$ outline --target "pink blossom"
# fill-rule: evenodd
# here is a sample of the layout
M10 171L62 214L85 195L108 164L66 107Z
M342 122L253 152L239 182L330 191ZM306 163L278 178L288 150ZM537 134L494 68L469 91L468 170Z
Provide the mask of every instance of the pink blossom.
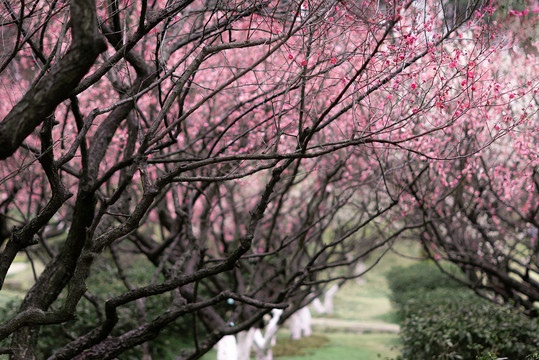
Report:
M332 64L336 64L337 62L337 60L334 56L332 59L331 57L330 63Z
M306 66L307 65L307 61L306 60L302 60L304 61L301 61L301 66Z
M411 35L407 37L406 36L406 40L407 44L412 45L416 39L416 37L412 35Z
M416 89L417 87L416 83L412 83L411 86L412 89Z
M288 58L291 60L294 58L293 55L289 54L288 53Z

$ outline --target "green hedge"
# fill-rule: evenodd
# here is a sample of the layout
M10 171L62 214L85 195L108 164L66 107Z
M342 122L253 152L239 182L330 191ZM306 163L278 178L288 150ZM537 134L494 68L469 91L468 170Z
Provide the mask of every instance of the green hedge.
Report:
M442 288L453 289L464 288L464 285L441 272L435 264L429 261L423 261L407 267L394 267L385 275L388 281L388 285L391 291L391 300L400 306L409 300L416 298L418 293L422 294L435 289ZM457 274L459 270L453 267L445 266L444 270L452 274Z
M494 359L506 357L510 360L532 359L537 355L536 350L539 346L539 321L525 317L516 309L508 306L502 307L481 298L444 275L432 263L422 263L411 267L392 270L388 275L389 284L393 292L393 298L397 305L401 322L402 359L408 360L455 359L471 360L476 359Z

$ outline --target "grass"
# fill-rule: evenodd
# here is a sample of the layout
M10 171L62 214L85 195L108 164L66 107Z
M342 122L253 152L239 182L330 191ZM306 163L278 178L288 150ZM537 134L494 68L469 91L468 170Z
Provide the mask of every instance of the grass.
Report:
M389 270L395 266L406 266L415 262L414 258L407 258L400 256L392 252L388 252L378 263L375 267L364 275L365 282L359 285L354 281L350 281L340 288L335 297L335 317L341 319L371 322L387 322L394 323L393 310L389 299L390 291L387 284L386 275ZM419 253L419 249L418 245L404 242L396 246L397 253L404 253L413 256ZM374 257L367 261L367 266L377 259Z
M326 347L330 342L329 338L325 335L319 334L313 334L312 336L304 338L297 340L291 340L289 336L284 337L283 334L285 332L281 332L281 335L278 339L276 346L272 350L274 357L306 356L314 349Z
M336 332L338 333L325 333L324 335L314 334L318 337L325 337L329 340L323 347L315 348L303 348L302 350L306 352L306 356L280 356L279 359L284 360L322 360L345 359L388 359L399 354L396 348L398 337L394 334L377 334L371 333L357 334ZM278 338L277 348L281 342Z

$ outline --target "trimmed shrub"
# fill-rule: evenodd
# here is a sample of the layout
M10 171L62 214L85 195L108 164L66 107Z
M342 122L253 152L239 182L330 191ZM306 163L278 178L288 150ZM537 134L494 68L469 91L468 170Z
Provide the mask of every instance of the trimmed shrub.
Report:
M410 299L414 299L419 293L424 293L434 289L443 288L451 289L464 288L462 284L443 273L439 269L435 264L429 261L423 261L407 267L393 267L386 275L389 287L391 291L391 300L395 302L399 306L405 303ZM453 267L444 267L445 270L456 275L459 270Z
M410 282L410 290L406 290L402 283L390 287L398 290L393 295L397 302L401 326L402 356L398 359L411 360L438 360L460 359L465 360L506 358L510 360L532 359L539 345L539 320L527 318L516 308L505 306L499 306L479 297L471 291L456 284L439 271L425 271L427 266L413 266L409 268L400 268L396 274L394 270L389 273ZM396 277L389 279L391 284Z

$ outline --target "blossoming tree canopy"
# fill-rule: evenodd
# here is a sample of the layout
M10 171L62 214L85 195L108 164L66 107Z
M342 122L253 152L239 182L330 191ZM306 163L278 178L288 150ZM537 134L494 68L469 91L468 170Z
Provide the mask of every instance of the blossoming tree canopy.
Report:
M539 198L538 157L536 149L539 137L536 102L537 82L530 74L537 74L537 63L534 57L523 57L513 60L516 65L521 61L527 72L513 74L513 82L535 86L531 92L515 91L497 95L501 98L512 99L518 97L518 101L508 102L499 115L498 123L493 126L495 130L514 125L513 130L505 137L488 148L480 151L476 156L429 164L424 179L410 189L410 198L404 197L402 202L403 210L411 217L421 216L424 226L424 231L421 236L425 248L429 255L437 260L453 262L464 270L466 277L462 279L483 296L502 302L516 303L524 307L529 315L537 316L537 303L539 299L539 285L536 280L539 273L538 220ZM410 167L416 167L415 173L424 169L425 164L418 162ZM468 130L468 142L475 142L475 132ZM455 147L459 139L449 136L448 143Z
M0 105L0 221L3 246L0 267L1 285L17 254L25 253L28 259L45 267L20 303L0 324L0 338L10 340L5 349L14 359L112 358L137 346L147 355L151 354L149 343L179 324L186 324L183 358L199 358L221 338L255 326L273 308L286 308L282 321L309 302L331 281L343 281L358 275L349 270L376 248L388 249L396 238L424 224L405 221L400 206L410 206L410 194L430 167L451 172L444 164L479 153L531 120L536 113L537 78L529 71L526 81L500 71L497 65L512 44L490 1L447 2L435 1L276 1L190 0L164 1L74 0L67 1L4 1L0 14L2 33ZM47 334L38 330L70 321L83 310L91 314L92 322L75 321L72 333L45 348L38 339ZM106 273L111 287L101 288L98 279ZM533 59L517 63L523 74Z

